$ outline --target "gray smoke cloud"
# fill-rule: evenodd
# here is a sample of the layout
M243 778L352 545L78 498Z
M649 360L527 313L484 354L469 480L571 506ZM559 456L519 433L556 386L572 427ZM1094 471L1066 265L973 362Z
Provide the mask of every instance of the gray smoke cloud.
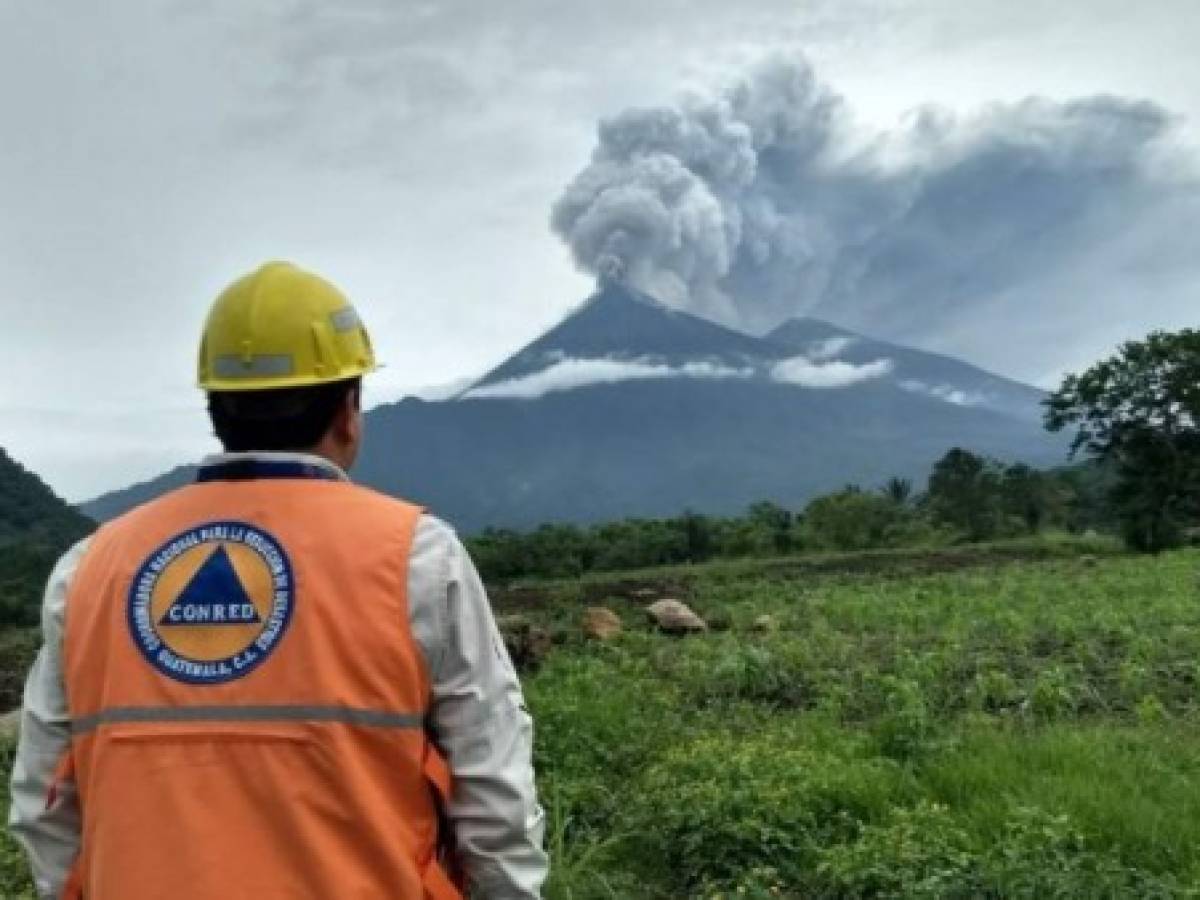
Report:
M1186 267L1195 279L1194 253L1178 237L1200 225L1200 192L1184 157L1171 146L1172 118L1156 104L1102 95L1063 103L1040 98L986 106L968 117L930 108L915 110L894 129L869 133L855 127L848 103L820 81L802 57L767 58L710 96L689 95L670 107L630 109L601 122L592 159L563 192L552 211L552 227L567 242L579 267L598 274L618 275L663 301L741 328L761 332L794 315L809 313L886 337L958 333L1057 304L1061 315L1042 319L1048 336L1086 317L1118 312L1139 298L1107 299L1095 295L1139 266Z

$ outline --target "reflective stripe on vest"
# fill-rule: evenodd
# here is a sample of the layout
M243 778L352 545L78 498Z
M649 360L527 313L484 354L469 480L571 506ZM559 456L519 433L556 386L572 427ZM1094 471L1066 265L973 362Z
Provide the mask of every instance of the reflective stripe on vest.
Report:
M364 727L387 728L423 728L424 717L417 714L401 714L372 710L333 706L276 705L272 706L226 706L114 707L74 720L71 724L72 735L79 736L102 726L124 723L261 722L297 722L320 723L334 722Z
M431 691L423 657L410 631L407 604L407 561L420 509L331 477L330 471L306 464L237 462L203 469L197 483L130 512L98 530L71 585L64 634L64 671L72 724L72 757L83 819L83 842L76 875L83 897L96 900L376 897L460 899L438 860L438 803L449 790L446 765L423 728Z

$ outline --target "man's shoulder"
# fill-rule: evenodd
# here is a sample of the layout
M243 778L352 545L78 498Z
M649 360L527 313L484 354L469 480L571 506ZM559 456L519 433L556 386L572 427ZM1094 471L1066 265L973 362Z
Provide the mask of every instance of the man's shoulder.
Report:
M373 488L353 482L341 482L337 485L354 501L381 511L401 515L417 517L423 520L430 517L423 506L419 503L385 493Z
M421 513L416 526L415 544L421 546L429 552L448 553L458 551L462 546L461 540L454 527L446 521L430 511L421 508Z

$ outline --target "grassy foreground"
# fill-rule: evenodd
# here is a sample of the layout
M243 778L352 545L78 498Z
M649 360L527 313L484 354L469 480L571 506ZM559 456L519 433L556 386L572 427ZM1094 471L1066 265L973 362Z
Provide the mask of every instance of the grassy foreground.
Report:
M1200 897L1200 551L1137 559L1061 544L1024 550L832 558L795 562L735 563L534 585L497 595L502 606L521 605L521 615L558 637L556 648L525 684L537 727L537 760L555 870L546 894L553 899L702 897ZM656 586L686 600L720 630L683 640L654 635L643 620L644 592ZM577 626L584 602L602 603L621 615L627 632L607 644L583 640ZM0 897L26 897L21 864L8 838L0 838Z
M1027 555L1041 559L958 566L951 554L926 565L917 554L895 554L892 566L856 565L849 557L819 565L720 565L673 577L694 608L727 630L678 641L648 632L637 604L613 597L608 604L625 619L629 632L609 645L568 640L526 684L538 731L538 769L551 820L554 898L777 897L1200 897L1200 555L1193 551L1153 558L1072 554L1068 544ZM562 583L557 598L528 613L564 631L577 620L579 592L596 598L604 589Z

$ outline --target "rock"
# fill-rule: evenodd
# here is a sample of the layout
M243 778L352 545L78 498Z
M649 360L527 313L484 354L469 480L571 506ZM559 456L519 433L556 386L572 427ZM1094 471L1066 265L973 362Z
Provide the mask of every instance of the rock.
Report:
M778 627L776 620L770 615L764 614L759 616L754 620L753 629L758 632L767 633L776 631Z
M669 598L659 600L647 607L647 613L660 630L669 634L683 634L707 631L708 627L704 620L700 617L685 604L678 600Z
M553 638L549 631L528 621L524 616L516 615L497 617L497 625L510 658L518 671L523 672L535 670L550 652L553 645Z
M622 620L612 611L603 607L590 607L585 610L583 621L583 630L588 637L602 641L611 639L622 633Z
M21 710L17 709L0 716L0 739L14 737L17 735L19 729Z

